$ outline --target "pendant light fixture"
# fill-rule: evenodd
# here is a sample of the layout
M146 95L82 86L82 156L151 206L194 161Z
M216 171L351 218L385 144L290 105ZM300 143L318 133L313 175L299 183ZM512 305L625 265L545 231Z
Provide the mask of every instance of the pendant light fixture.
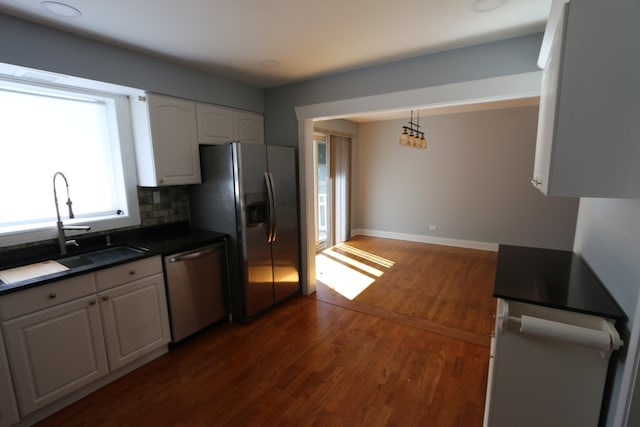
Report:
M419 109L417 112L417 121L415 124L413 121L413 110L411 110L411 117L409 122L409 126L402 126L402 132L400 136L399 144L402 146L406 146L421 149L427 149L427 142L424 136L424 132L420 130L421 126L419 124Z

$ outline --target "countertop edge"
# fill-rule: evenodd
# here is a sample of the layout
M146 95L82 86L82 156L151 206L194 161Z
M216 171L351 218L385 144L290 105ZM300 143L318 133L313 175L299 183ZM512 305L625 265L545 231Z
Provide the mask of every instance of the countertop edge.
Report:
M160 230L154 238L144 237L145 229L140 229L137 236L129 239L113 238L117 242L109 247L127 246L142 250L142 253L119 260L77 267L64 271L46 275L9 284L0 283L0 296L11 293L20 291L77 276L90 273L123 264L155 256L162 256L216 243L226 239L226 235L218 232L181 227L177 230L171 230L170 237L177 240L176 244L171 244L171 239L165 239L162 233L162 227L155 227L154 230ZM38 259L26 259L22 265L42 261ZM73 255L81 255L93 252L91 251L74 253ZM117 232L112 234L117 237ZM125 230L122 234L128 233Z

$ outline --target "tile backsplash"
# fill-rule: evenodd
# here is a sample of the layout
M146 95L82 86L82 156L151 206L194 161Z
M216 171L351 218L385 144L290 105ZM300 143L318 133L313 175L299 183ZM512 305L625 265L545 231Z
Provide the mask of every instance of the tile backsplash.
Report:
M142 227L182 221L188 221L190 217L189 204L189 186L173 186L171 187L162 187L156 188L138 187L138 195Z

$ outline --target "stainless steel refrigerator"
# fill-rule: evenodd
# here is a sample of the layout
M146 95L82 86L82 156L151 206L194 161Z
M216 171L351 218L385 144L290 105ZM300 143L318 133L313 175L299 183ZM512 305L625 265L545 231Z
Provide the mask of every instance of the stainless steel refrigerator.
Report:
M296 153L294 148L233 142L222 145L200 146L202 184L192 186L190 191L191 221L194 227L228 233L229 265L229 299L233 320L247 321L290 296L300 293L299 270L299 228L298 223Z

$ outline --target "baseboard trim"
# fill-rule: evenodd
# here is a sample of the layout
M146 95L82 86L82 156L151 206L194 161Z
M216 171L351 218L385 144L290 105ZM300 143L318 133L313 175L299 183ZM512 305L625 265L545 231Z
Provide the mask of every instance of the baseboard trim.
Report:
M498 251L498 244L494 243L473 241L463 240L459 239L443 238L431 236L410 234L384 231L358 228L351 230L351 236L363 235L365 236L385 238L408 241L440 245L458 247L472 249L484 250L496 252Z

